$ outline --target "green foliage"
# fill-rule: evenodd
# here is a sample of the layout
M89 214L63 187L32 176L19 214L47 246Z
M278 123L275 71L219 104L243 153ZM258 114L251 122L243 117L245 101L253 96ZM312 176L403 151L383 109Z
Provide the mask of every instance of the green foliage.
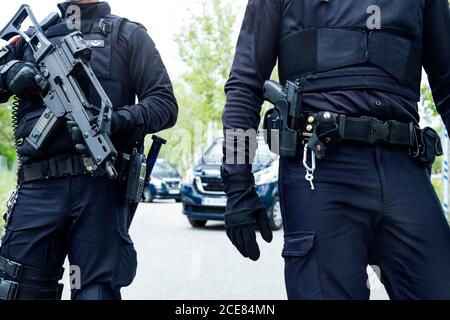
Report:
M419 105L419 110L422 121L426 124L424 125L432 127L439 133L441 133L443 128L443 124L438 113L436 109L431 90L429 85L423 85L421 89L421 102ZM438 174L442 172L442 157L436 158L433 168L433 173Z
M2 171L4 172L0 172L0 234L4 233L3 232L3 224L4 222L2 217L3 215L6 211L6 203L16 185L16 175L13 173L9 171Z
M443 180L441 179L436 179L431 181L437 194L440 200L442 201L443 191Z
M193 15L193 19L175 38L179 48L179 53L182 60L189 69L182 77L180 85L189 96L195 97L194 104L189 106L190 111L194 113L203 120L208 121L212 120L219 121L225 100L225 96L223 92L223 87L228 77L234 50L234 44L232 40L232 32L235 21L235 16L231 2L222 0L199 0L200 13Z
M175 40L178 45L180 57L186 66L187 70L174 85L175 91L179 105L179 120L175 129L163 134L169 141L169 145L163 149L162 156L171 162L179 166L182 171L192 164L194 151L198 153L204 143L202 138L206 136L208 123L212 123L214 128L219 128L223 109L225 102L225 96L223 88L228 78L234 52L233 31L236 20L234 10L235 4L230 0L198 0L195 5L189 4L191 8L195 7L195 12L187 9L191 16L189 21L181 31L176 35Z
M6 157L8 161L8 164L11 168L16 158L16 154L14 144L13 131L11 123L11 107L9 104L0 105L0 155Z
M422 118L428 123L432 123L439 116L435 106L431 90L429 86L430 85L423 85L421 88L421 101L419 109Z

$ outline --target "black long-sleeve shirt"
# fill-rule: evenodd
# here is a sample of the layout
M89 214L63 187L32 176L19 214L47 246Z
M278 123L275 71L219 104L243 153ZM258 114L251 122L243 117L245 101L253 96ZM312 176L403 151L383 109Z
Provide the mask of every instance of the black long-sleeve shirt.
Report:
M119 36L118 43L119 47L117 52L124 52L129 66L129 72L139 103L128 107L118 111L122 116L123 122L123 133L133 131L139 128L146 133L155 133L175 125L178 113L178 108L171 82L156 46L144 27L130 28L125 25Z
M265 81L269 79L277 61L280 37L280 28L283 10L286 0L250 0L245 15L229 80L225 87L227 99L223 115L223 123L224 129L257 129L260 122L260 113L263 100L263 86ZM448 0L425 0L423 64L428 75L436 106L443 119L447 129L450 129L450 16ZM304 94L304 106L313 110L321 110L356 116L369 116L376 117L382 120L395 120L405 122L419 122L417 102L390 93L372 90L350 90L335 92ZM224 160L224 175L248 172L252 169L250 165L227 164ZM229 154L234 154L233 150L224 151Z
M130 100L130 105L113 105L120 116L119 130L113 134L112 140L115 146L121 151L130 151L137 139L141 139L145 134L154 133L172 127L176 122L178 114L178 107L170 79L155 44L142 25L125 20L121 23L116 43L112 47L115 61L119 61L126 66L127 72L121 76L128 80L134 94L139 99L136 105L133 96ZM43 150L37 151L26 143L18 149L24 162L34 162L64 154L75 153L73 144L65 128L61 129ZM39 102L22 102L19 112L19 118L18 131L28 132L35 122L29 120L42 113ZM87 20L98 19L103 16L110 14L111 10L106 2L79 4L81 10L81 18ZM12 60L26 60L30 55L26 53L27 45L22 39L6 46L7 53L0 57L0 66ZM12 94L5 89L4 79L0 79L0 101L6 102ZM104 88L107 94L111 97L118 94L106 84ZM65 2L59 5L64 17L65 10L70 3ZM94 66L92 61L93 70L102 68L98 66ZM104 64L109 66L112 62L108 61ZM100 82L103 86L103 79L99 77ZM118 67L112 64L111 68Z

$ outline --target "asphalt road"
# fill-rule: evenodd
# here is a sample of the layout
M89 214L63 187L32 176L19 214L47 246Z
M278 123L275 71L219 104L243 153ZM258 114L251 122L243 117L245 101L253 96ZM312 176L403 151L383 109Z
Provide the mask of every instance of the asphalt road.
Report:
M283 243L283 231L275 232L273 242L269 245L260 240L261 252L261 259L256 263L242 258L229 242L224 231L223 223L210 221L204 229L193 229L181 212L181 205L173 203L141 204L132 226L131 234L138 252L139 267L135 281L131 286L122 290L124 299L144 300L148 299L157 300L173 299L178 300L213 300L217 299L234 300L254 299L259 300L283 300L287 298L284 287L283 262L281 255ZM377 289L373 291L372 299L386 299L387 295L380 284L375 279L374 283ZM369 278L376 279L375 275L371 273ZM64 296L68 297L67 291Z

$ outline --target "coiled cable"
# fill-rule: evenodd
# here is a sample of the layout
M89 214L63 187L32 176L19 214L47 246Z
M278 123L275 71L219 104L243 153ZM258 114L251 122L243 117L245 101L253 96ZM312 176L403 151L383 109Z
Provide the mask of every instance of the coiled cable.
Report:
M5 231L9 226L10 221L13 210L17 201L20 187L20 172L22 164L22 160L20 155L18 149L23 142L21 139L17 139L17 132L19 121L19 114L20 99L14 95L12 105L11 120L14 138L14 142L16 151L17 163L17 185L15 189L7 202L7 210L3 217L5 223L4 226ZM3 241L4 233L0 241L4 242Z
M20 100L21 99L16 96L13 97L12 107L11 120L14 138L14 141L16 152L18 166L17 167L17 174L19 178L20 168L21 170L22 161L21 157L18 151L19 147L23 144L23 139L18 139L17 136L17 132L19 120L19 116L18 114L19 112Z

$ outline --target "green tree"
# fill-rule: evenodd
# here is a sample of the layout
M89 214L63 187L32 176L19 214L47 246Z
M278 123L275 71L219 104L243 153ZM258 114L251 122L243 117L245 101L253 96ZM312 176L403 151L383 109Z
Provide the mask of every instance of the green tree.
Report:
M422 85L421 90L421 102L419 106L419 110L421 114L421 116L426 122L430 124L434 122L439 115L436 109L431 90L428 84L424 85Z
M222 113L225 102L224 86L228 76L233 57L235 45L233 35L236 18L234 9L236 5L230 0L199 0L193 5L189 4L190 8L195 8L195 11L187 9L191 16L189 21L181 31L176 35L175 40L178 45L180 58L186 64L186 72L174 83L175 91L180 108L178 124L175 129L162 134L169 139L169 145L163 149L162 156L178 166L184 171L193 161L193 150L198 152L203 144L198 137L194 138L194 133L201 125L204 129L199 135L206 136L208 123L216 128L220 127ZM184 140L183 146L179 145Z
M234 51L234 43L231 38L236 19L231 2L226 0L199 0L200 10L199 14L193 14L192 22L187 25L184 30L177 35L175 40L178 44L180 57L189 69L183 76L180 83L185 91L196 97L196 104L190 106L190 111L195 112L201 120L210 121L219 121L225 101L225 96L223 92L223 87L228 77Z
M444 125L441 119L439 113L437 112L432 93L430 88L428 84L424 84L421 88L421 101L419 105L419 112L421 116L422 121L424 121L426 126L433 127L441 135ZM436 159L433 168L433 173L442 173L442 161L441 157Z

